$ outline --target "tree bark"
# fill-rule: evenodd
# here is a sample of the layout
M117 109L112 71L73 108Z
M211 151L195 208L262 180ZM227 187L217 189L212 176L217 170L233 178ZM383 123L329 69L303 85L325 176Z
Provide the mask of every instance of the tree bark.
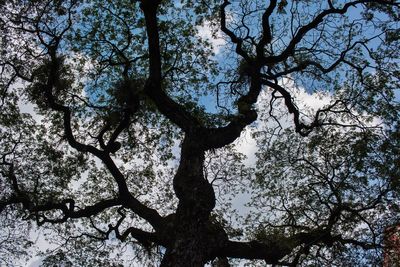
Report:
M162 267L199 266L204 266L209 260L213 258L213 252L216 244L215 239L219 232L210 220L210 214L215 205L215 195L212 186L204 177L203 171L204 157L204 151L199 143L195 141L199 139L187 135L183 141L180 165L174 179L174 189L179 201L178 207L175 217L172 241L167 249L161 265Z
M201 267L205 265L210 259L212 252L211 246L209 246L211 240L208 239L207 227L204 222L196 222L194 219L189 221L180 221L178 227L176 228L174 240L172 247L167 249L161 264L161 267L182 267L186 266Z

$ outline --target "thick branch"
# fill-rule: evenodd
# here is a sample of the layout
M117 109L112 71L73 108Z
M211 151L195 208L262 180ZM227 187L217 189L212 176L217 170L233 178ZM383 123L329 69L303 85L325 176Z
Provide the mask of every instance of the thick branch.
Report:
M258 44L257 45L256 51L257 53L257 57L262 58L264 57L264 46L272 41L272 35L271 28L269 20L270 17L276 7L277 3L277 0L271 0L270 4L264 13L262 17L262 27L263 31L262 32L262 36Z
M161 59L159 35L159 31L157 21L157 10L160 1L149 1L142 1L141 5L145 18L149 52L149 75L145 87L145 91L149 97L153 100L160 112L185 131L200 127L200 122L183 107L170 98L162 89L161 84L162 77L161 70Z
M71 118L72 116L70 108L57 102L53 94L53 88L55 88L58 83L60 68L60 62L56 55L56 51L61 37L56 37L51 41L51 45L43 43L47 48L51 61L48 71L49 70L47 82L44 86L44 93L48 105L50 109L63 113L64 130L65 136L68 142L72 147L81 152L88 152L99 158L105 165L111 173L117 183L119 194L123 204L129 207L134 212L146 220L155 227L159 227L161 222L161 217L156 210L149 208L136 199L129 191L124 176L117 167L107 151L102 151L90 145L83 144L77 141L74 136L71 125Z
M87 206L81 209L75 209L75 201L72 199L66 199L62 201L58 202L50 202L43 204L38 205L33 202L26 194L20 192L19 194L15 194L6 200L0 202L0 212L5 209L6 206L16 204L22 204L23 208L32 213L34 217L41 218L38 221L39 225L47 222L50 223L61 223L66 221L70 218L80 218L93 216L109 208L116 206L121 205L121 201L118 199L110 199L102 200L93 205ZM57 211L57 210L62 212L62 217L55 219L50 219L43 215L38 213L42 212L53 211Z
M376 244L358 241L353 239L346 239L339 235L331 235L331 229L328 227L314 230L306 233L300 233L296 234L291 237L277 236L272 236L268 239L261 242L259 241L242 242L232 241L228 241L225 247L219 251L218 255L233 258L250 259L252 260L257 259L264 260L268 264L282 264L282 258L292 253L295 248L303 246L306 252L311 246L321 244L328 246L332 246L335 241L344 244L349 244L367 249L375 249L379 246Z
M275 240L277 241L266 244L259 242L254 241L250 242L245 242L229 241L226 246L220 251L220 255L224 257L246 259L252 259L250 260L259 259L264 260L268 264L278 264L280 259L289 254L293 249L289 247L285 247L279 244L285 242L282 240Z
M232 31L227 28L226 21L226 7L231 4L228 0L224 0L224 2L220 7L220 15L221 21L220 19L221 27L221 31L225 33L236 46L236 53L243 57L245 59L249 62L250 61L250 57L247 53L242 47L243 43L243 39L235 35Z
M293 102L290 93L287 91L282 87L276 83L267 80L263 80L263 83L268 86L272 88L280 93L284 99L286 107L287 107L290 114L293 114L296 131L297 132L304 136L308 135L311 131L314 128L320 126L320 124L318 116L317 115L315 119L311 124L307 125L306 125L300 121L300 113L298 109Z

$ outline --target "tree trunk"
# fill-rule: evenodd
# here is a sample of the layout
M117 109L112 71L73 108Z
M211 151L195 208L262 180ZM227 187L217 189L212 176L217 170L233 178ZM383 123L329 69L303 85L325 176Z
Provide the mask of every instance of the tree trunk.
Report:
M192 221L190 222L181 222L175 233L174 243L172 247L167 249L161 264L162 267L185 267L189 266L196 267L203 267L210 259L212 251L211 252L210 240L207 239L208 235L204 223L201 222L197 223ZM179 234L178 229L183 229Z
M161 264L162 267L181 267L185 266L198 267L203 266L213 258L213 253L215 246L213 240L217 234L216 229L210 221L210 214L215 205L215 195L212 186L204 177L203 171L204 157L204 150L195 142L196 138L191 138L185 137L182 147L181 159L179 167L174 179L174 189L179 201L174 223L173 236L170 244L167 249Z

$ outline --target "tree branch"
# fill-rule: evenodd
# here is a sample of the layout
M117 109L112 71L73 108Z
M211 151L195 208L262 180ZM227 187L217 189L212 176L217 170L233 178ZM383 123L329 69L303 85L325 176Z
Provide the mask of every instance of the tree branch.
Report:
M119 195L123 205L125 205L138 215L146 220L155 227L160 227L162 217L158 214L156 210L149 208L134 197L129 191L124 176L117 167L107 151L102 151L93 146L80 143L75 138L72 130L71 123L72 112L69 107L63 105L57 102L53 94L53 88L55 88L58 83L60 73L60 62L57 57L56 52L62 36L63 35L54 37L49 43L42 41L42 44L47 48L50 58L50 62L48 70L47 82L43 85L44 93L49 108L55 111L61 112L63 115L64 130L65 136L68 142L72 147L81 152L88 152L99 158L105 165L111 173L115 180L118 186ZM123 130L118 128L115 133L118 134ZM66 29L62 32L65 33ZM116 138L114 135L112 138ZM67 28L71 26L70 24Z
M143 11L145 18L149 52L149 76L146 82L145 89L146 94L154 101L159 111L186 132L193 130L193 129L201 127L201 123L183 107L169 97L161 87L162 76L161 71L161 59L159 33L157 19L157 11L160 1L143 1L141 3L141 8Z
M262 36L256 48L257 58L264 58L264 51L265 45L266 45L272 41L272 34L269 19L277 4L277 0L270 0L270 4L266 10L265 11L262 17L262 27L263 31L262 32Z
M374 0L361 0L357 1L354 1L347 3L341 8L334 8L331 4L329 9L323 11L315 17L312 21L305 25L299 28L297 32L290 41L285 49L278 55L265 57L263 61L264 64L267 65L275 64L281 62L285 60L294 53L297 44L300 43L304 36L309 32L317 27L327 16L335 14L345 14L351 6L355 6L359 4L370 3L377 3L388 4L389 1L383 0L378 1Z

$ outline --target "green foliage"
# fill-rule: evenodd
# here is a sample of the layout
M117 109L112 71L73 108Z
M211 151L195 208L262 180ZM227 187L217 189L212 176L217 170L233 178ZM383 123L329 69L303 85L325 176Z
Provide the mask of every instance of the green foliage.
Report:
M65 255L62 251L58 251L52 255L46 257L42 262L41 266L44 267L61 266L66 267L70 267L74 266L72 264Z
M254 233L257 239L262 240L273 235L277 231L288 234L292 231L299 233L311 227L315 228L326 227L333 218L341 223L333 231L344 236L354 235L367 240L383 239L382 224L390 224L398 220L397 207L391 203L392 199L396 199L399 193L395 182L400 174L398 168L398 147L396 139L389 132L384 134L370 130L365 132L354 130L335 130L331 128L317 132L304 139L300 139L290 131L286 131L269 146L263 146L266 141L263 137L259 139L261 151L258 155L258 169L254 183L254 189L258 192L252 200L252 206L257 207L262 203L269 203L264 207L267 214L275 214L265 216L261 215L257 220L265 226ZM351 258L353 247L342 247L342 255L348 255L347 261L353 264L362 264L365 259ZM317 257L311 252L308 258L303 259L306 264ZM342 210L339 217L332 217L335 209ZM344 262L346 256L336 260L338 264ZM333 247L327 254L336 253ZM387 150L389 142L391 149ZM354 225L359 225L356 231Z

